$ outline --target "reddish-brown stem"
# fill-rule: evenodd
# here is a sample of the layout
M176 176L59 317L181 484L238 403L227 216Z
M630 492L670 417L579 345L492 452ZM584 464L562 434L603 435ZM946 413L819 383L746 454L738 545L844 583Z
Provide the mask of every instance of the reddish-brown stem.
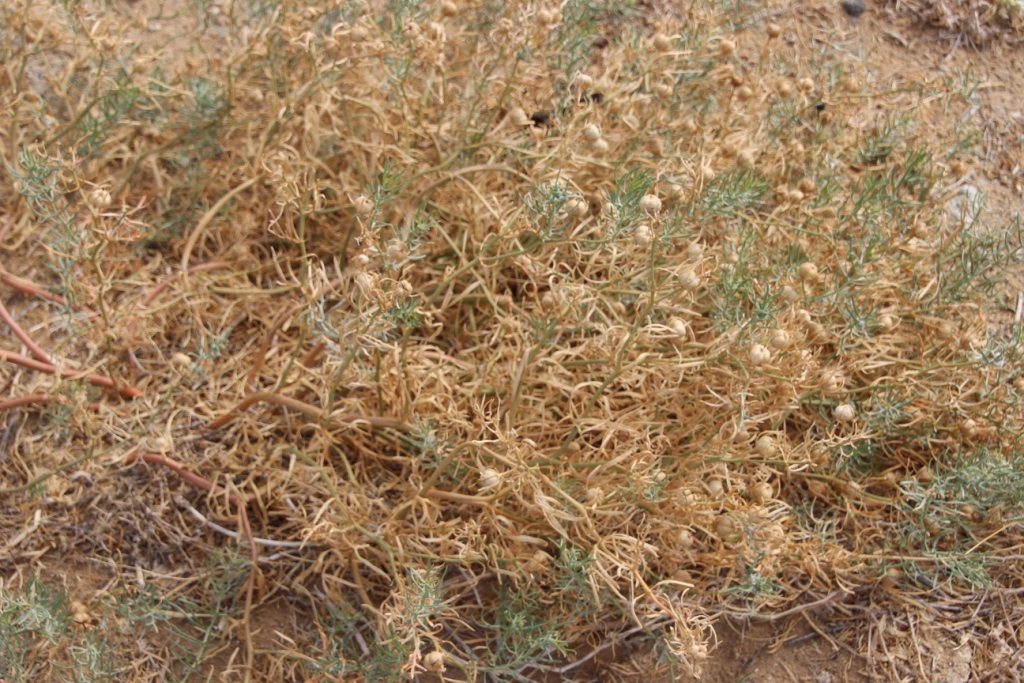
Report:
M226 493L230 501L238 507L249 545L251 564L249 579L247 583L244 623L248 662L251 667L254 652L251 628L251 614L253 594L258 562L258 550L247 512L246 503L252 500L252 496L247 496L244 500L200 476L186 470L177 462L169 458L153 453L147 453L142 455L143 460L148 463L161 465L170 469L187 482L201 489L217 493Z
M28 395L0 402L0 411L8 410L27 405L40 404L45 404L50 402L54 399L51 396L38 394ZM90 403L88 406L89 410L98 411L101 404L97 403Z
M27 405L48 403L51 399L50 396L38 394L28 395L0 402L0 411L3 411Z
M292 398L269 392L260 392L245 399L223 416L210 423L205 429L211 430L220 428L232 421L238 414L256 403L265 402L289 408L305 415L313 420L319 421L325 417L320 409ZM354 422L365 422L375 427L403 429L407 426L399 420L392 418L365 416L358 414L342 414L329 418L333 421L349 423Z
M114 381L107 377L68 370L61 368L60 372L61 376L70 379L85 379L94 385L115 389L123 396L127 398L136 398L142 396L142 392L135 388L127 385L117 386ZM8 351L0 350L0 362L7 361L32 369L50 374L57 374L57 369L54 365L30 358L21 354Z
M23 293L37 296L66 307L69 305L65 298L49 292L34 284L15 277L4 271L0 271L0 281L17 290ZM94 319L99 319L98 314L87 307L81 306L75 306L73 309L84 312Z
M273 337L276 333L277 329L292 315L298 310L299 305L295 305L285 310L276 318L268 329L262 343L249 376L247 386L251 388L257 377L261 369Z
M0 317L8 326L16 336L20 339L36 358L45 363L52 364L52 361L48 354L34 342L31 338L15 321L4 305L0 300Z

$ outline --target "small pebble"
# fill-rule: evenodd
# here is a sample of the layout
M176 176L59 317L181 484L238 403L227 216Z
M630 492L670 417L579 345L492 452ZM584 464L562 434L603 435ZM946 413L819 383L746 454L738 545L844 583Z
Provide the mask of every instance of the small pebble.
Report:
M866 11L866 3L862 0L843 0L842 4L843 8L847 14L853 17L858 17Z

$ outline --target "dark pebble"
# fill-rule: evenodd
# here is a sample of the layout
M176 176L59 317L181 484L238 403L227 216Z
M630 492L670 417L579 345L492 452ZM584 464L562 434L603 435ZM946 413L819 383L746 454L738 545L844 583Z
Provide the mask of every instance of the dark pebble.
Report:
M530 117L531 121L536 125L545 127L549 124L550 120L550 113L542 111L534 112Z
M842 4L843 8L847 14L853 17L858 17L866 11L866 3L862 0L843 0Z

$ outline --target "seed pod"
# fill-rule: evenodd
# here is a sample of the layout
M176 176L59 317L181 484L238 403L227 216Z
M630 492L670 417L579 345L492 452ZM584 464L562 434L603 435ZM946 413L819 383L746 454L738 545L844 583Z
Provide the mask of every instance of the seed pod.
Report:
M747 86L742 86L737 88L735 92L737 99L744 102L752 98L754 94L752 89Z
M551 312L558 306L559 300L558 296L555 293L548 291L541 297L541 305L543 310L547 312Z
M797 189L791 189L786 194L786 200L793 204L799 204L806 198L803 192Z
M686 252L687 259L694 261L700 259L703 254L703 247L701 243L695 240L688 245Z
M832 396L841 392L844 386L844 376L838 371L826 373L823 377L821 383L821 391L827 396Z
M766 34L770 39L774 39L778 37L781 33L781 28L778 24L774 23L768 23L765 28Z
M375 204L372 199L364 195L359 195L353 202L356 212L360 215L368 215L373 211Z
M593 78L587 74L579 73L575 79L575 85L581 93L589 89L593 86Z
M769 341L769 345L773 348L780 350L785 349L789 344L789 335L785 330L779 329L774 331Z
M428 672L437 673L443 673L446 669L444 662L445 660L444 654L440 651L435 650L427 654L423 660L423 666Z
M564 207L567 213L572 216L577 218L581 218L589 212L589 204L586 200L576 197L566 200Z
M708 165L704 165L701 169L701 176L704 184L710 184L715 178L715 173L713 169Z
M657 51L666 52L670 50L672 46L672 42L670 38L661 32L657 32L652 39L652 44Z
M711 497L717 499L722 495L723 491L723 486L720 480L716 479L712 479L707 482L707 489Z
M699 288L701 281L700 277L692 270L687 270L680 274L678 279L681 287L686 291L692 292Z
M980 523L984 519L983 515L976 510L972 505L965 505L961 508L961 512L971 523Z
M884 330L892 330L897 324L895 320L891 315L887 314L883 314L879 319L879 326Z
M799 267L798 272L801 279L806 282L813 283L817 282L819 278L819 272L817 266L811 262L805 262Z
M725 59L730 59L735 55L736 49L736 44L730 40L723 40L719 46L719 55Z
M755 446L756 452L763 458L772 458L778 453L778 447L774 438L768 435L762 435L757 440Z
M834 409L833 413L836 420L840 422L851 422L856 419L856 410L851 404L840 404Z
M369 257L364 254L358 254L353 256L350 262L351 266L357 270L361 270L365 268L369 265L370 261Z
M551 12L543 9L536 13L536 20L538 24L543 27L546 27L554 23L553 16Z
M641 197L639 205L641 210L649 214L655 215L660 212L662 205L661 200L656 195L648 194Z
M803 93L808 93L814 90L815 86L813 79L806 77L798 80L797 86Z
M648 142L647 147L653 156L658 157L664 156L665 150L665 141L661 138L654 138Z
M695 540L691 532L686 529L680 530L679 537L678 537L680 546L684 549L691 549L695 544Z
M798 189L806 195L811 195L815 193L817 189L817 186L813 179L807 177L803 177L798 184Z
M686 336L688 332L688 326L681 318L673 317L667 322L667 327L671 329L676 336L681 338Z
M748 357L752 364L756 366L759 366L770 361L771 357L771 353L768 348L760 344L754 344L750 349L748 353Z
M688 119L688 120L684 122L683 127L684 132L691 134L695 133L698 128L696 124L692 119Z
M104 188L99 187L92 190L87 197L87 204L96 212L102 211L110 206L112 199L110 192Z
M923 240L927 239L931 236L931 232L929 227L925 224L921 223L917 223L913 228L912 234L915 238Z
M924 467L918 472L917 477L920 482L927 484L933 482L933 475L929 467Z
M720 515L716 520L714 524L714 531L720 540L737 533L736 522L728 515Z
M752 168L755 164L756 160L754 152L750 150L744 150L737 155L736 162L738 167L742 169Z
M429 38L439 42L444 40L446 36L446 31L444 26L437 22L429 22L427 26L427 33Z
M441 12L442 16L447 17L453 17L457 15L459 11L458 7L455 3L450 0L447 0L441 4Z
M785 302L792 304L799 300L800 296L796 289L788 285L787 285L782 288L780 295Z
M960 426L960 432L963 437L967 439L974 439L978 434L979 430L976 421L972 419L965 419Z
M598 504L603 501L605 495L603 490L599 487L594 487L588 489L585 495L587 503Z
M774 495L774 490L770 483L766 482L761 482L754 485L751 490L751 496L754 501L760 504L762 504L770 500Z
M945 340L952 339L955 333L955 327L947 321L942 321L937 325L935 330L936 334L940 339Z
M777 92L780 97L784 99L788 98L794 92L794 87L791 81L787 80L782 80L784 81L780 82L777 88Z
M523 109L519 107L514 107L509 114L509 119L514 126L521 127L531 124L532 121Z
M672 575L672 580L675 581L688 584L691 583L692 578L689 572L682 569L677 569Z
M584 135L588 141L593 142L597 141L601 138L601 134L599 128L593 124L589 124L584 130Z
M489 468L485 468L479 472L479 486L480 490L486 490L494 488L498 486L500 482L499 474L496 470Z
M650 227L645 224L640 224L635 230L633 240L636 245L643 247L649 246L652 242L652 236Z
M669 84L660 83L655 86L654 90L656 95L661 99L669 99L673 93L673 89Z

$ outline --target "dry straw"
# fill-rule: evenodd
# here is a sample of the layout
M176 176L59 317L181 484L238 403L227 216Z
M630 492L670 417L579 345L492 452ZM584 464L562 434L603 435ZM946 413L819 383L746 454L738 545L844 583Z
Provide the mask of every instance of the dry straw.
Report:
M201 21L163 27L77 4L13 3L3 8L2 161L16 185L3 191L3 287L5 420L0 477L5 569L89 557L111 576L173 576L215 544L235 548L240 561L219 554L223 593L155 578L126 582L120 600L139 605L146 582L159 586L154 609L177 610L212 641L245 646L215 665L269 680L397 679L424 672L506 680L569 672L616 639L646 637L672 671L698 672L712 645L716 614L790 615L835 608L852 614L872 590L943 589L949 596L1006 579L1000 553L1017 543L1021 487L1015 482L1020 423L1019 332L990 309L997 271L1017 246L943 211L944 147L916 138L882 95L850 88L839 60L818 64L814 75L786 60L779 25L736 33L739 18L715 4L657 13L649 30L637 10L615 4L298 4L250 2L205 4ZM255 623L261 605L282 594L291 597L304 625L291 635ZM136 651L128 638L118 651L130 660L181 668L184 651L209 666L211 650ZM844 124L877 106L884 114L862 132ZM210 626L211 595L238 609ZM968 548L991 559L965 561Z

